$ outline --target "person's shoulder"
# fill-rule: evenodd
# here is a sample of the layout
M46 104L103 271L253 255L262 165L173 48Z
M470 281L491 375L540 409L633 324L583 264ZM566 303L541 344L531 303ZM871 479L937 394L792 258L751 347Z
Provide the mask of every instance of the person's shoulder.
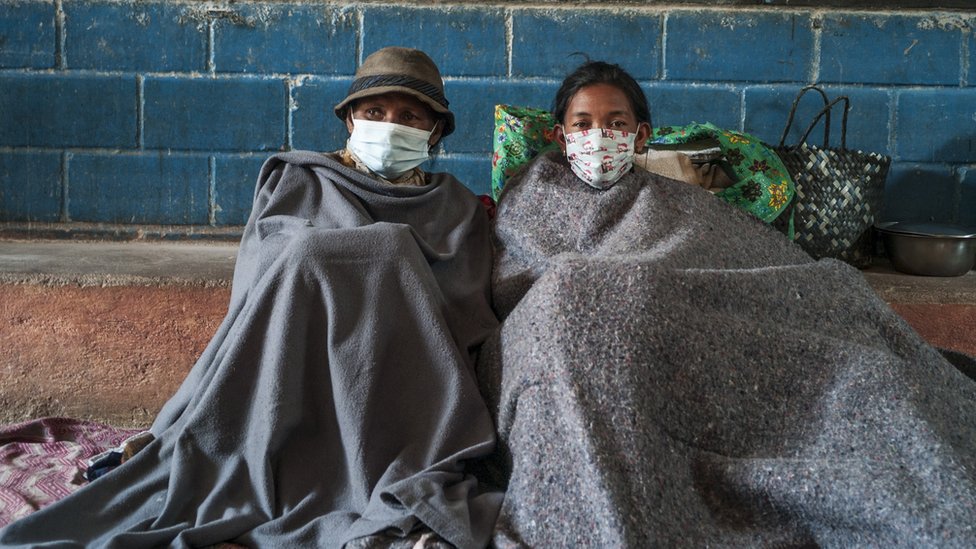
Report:
M276 153L267 158L262 165L257 181L257 192L271 192L283 185L305 185L319 179L315 172L320 172L324 169L336 173L343 171L342 163L332 154L305 150L295 150Z
M456 185L464 187L466 186L453 174L448 172L429 172L425 172L428 184L437 184L454 186Z
M513 194L525 189L539 186L550 187L567 187L568 190L572 190L576 187L575 182L576 177L572 171L562 152L558 150L551 150L536 156L529 162L509 177L502 190L500 200L507 194Z
M562 150L550 150L537 155L529 162L525 171L534 173L538 177L545 177L549 179L554 179L572 172Z
M272 165L287 164L304 167L319 166L333 167L341 164L338 157L333 153L329 153L307 150L293 150L291 151L277 153L271 156L265 161L265 165Z
M466 199L477 200L475 193L465 184L453 174L446 172L427 172L426 175L428 185L436 186L445 192L457 195Z
M313 177L313 170L318 171L325 170L338 173L345 173L351 171L344 166L337 154L306 150L294 150L273 154L265 160L260 171L258 184L262 185L265 181L281 179L293 179L297 178L303 180Z

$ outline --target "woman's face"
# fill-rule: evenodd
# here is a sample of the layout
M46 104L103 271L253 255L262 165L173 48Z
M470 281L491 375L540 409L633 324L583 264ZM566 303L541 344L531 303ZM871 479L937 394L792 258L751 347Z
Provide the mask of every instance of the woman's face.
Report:
M642 153L646 141L650 134L650 126L645 122L638 122L630 102L624 92L615 86L603 82L582 87L571 99L563 122L555 126L555 136L564 153L566 148L565 134L590 129L609 129L636 133L635 148L637 153Z
M440 137L441 131L440 125L435 129L437 118L434 112L422 102L413 96L402 93L392 92L368 97L354 101L347 114L346 121L348 132L352 133L355 119L393 123L427 131L434 130L429 139L429 144L434 145Z

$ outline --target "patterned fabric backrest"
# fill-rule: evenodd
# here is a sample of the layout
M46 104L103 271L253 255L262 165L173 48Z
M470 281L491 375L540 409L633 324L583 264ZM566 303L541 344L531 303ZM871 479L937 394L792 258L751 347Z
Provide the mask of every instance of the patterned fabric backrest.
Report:
M652 147L656 145L679 145L709 139L717 141L722 154L721 164L734 180L735 184L718 192L716 196L751 213L766 222L772 222L785 210L795 194L794 183L781 159L771 147L749 134L720 128L710 123L694 123L684 126L666 126L655 129L649 143Z
M508 177L540 153L559 148L554 139L553 129L555 122L550 112L540 109L496 104L494 118L493 150L491 182L493 198L497 201Z
M784 212L795 194L794 182L775 151L760 140L746 133L723 129L708 123L693 123L685 126L668 126L655 129L648 142L650 146L675 146L708 139L716 140L722 153L721 166L735 180L735 184L716 193L717 197L745 210L766 222L771 222ZM555 121L549 112L541 109L506 105L496 105L494 119L492 174L492 198L498 199L508 177L541 153L558 148L553 131Z

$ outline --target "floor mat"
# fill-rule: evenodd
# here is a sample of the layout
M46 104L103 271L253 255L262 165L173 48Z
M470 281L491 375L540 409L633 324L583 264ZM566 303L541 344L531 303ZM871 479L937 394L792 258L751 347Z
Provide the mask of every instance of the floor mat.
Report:
M143 429L122 429L99 423L74 419L50 417L7 426L0 428L0 527L64 498L85 484L84 474L88 458L119 445L126 439Z

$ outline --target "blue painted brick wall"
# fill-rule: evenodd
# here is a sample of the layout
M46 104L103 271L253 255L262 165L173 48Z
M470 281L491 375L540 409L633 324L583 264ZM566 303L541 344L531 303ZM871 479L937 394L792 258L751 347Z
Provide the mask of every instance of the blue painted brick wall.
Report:
M341 147L348 133L345 127L335 115L333 108L346 94L352 81L352 77L340 79L330 79L312 78L296 81L292 88L292 132L294 148L312 150L335 150Z
M134 148L137 144L137 88L135 76L80 75L72 73L45 74L13 73L0 75L0 146L27 147L109 147Z
M577 52L618 52L612 57L638 80L656 80L661 72L661 14L628 11L586 10L568 10L561 12L539 9L518 11L513 14L512 74L519 77L537 76L561 79L583 61Z
M261 167L268 155L256 154L237 155L217 154L214 160L215 183L214 188L214 221L220 225L241 225L245 224L249 216L255 188L255 183Z
M61 161L62 154L53 152L13 152L0 154L0 178L4 183L0 188L0 219L27 219L48 222L61 221L62 186Z
M961 185L959 191L959 200L955 201L957 208L957 218L959 223L965 224L971 226L976 225L976 208L970 206L976 203L976 170L969 168L960 168L961 176Z
M851 105L846 136L846 146L850 148L883 152L889 151L891 92L881 89L824 85L830 99L845 96L849 97ZM797 95L796 86L777 85L769 87L759 86L748 89L745 95L746 115L744 125L745 131L762 137L772 144L779 144L789 119L789 111ZM802 97L784 143L788 145L799 143L819 112L824 108L823 98L811 90ZM830 130L827 136L824 124L818 124L807 138L807 142L820 146L824 145L824 138L829 137L829 146L840 147L842 143L843 111L839 108L832 112Z
M363 51L368 53L387 46L409 45L432 54L443 74L462 76L505 76L507 69L505 12L496 8L471 8L460 6L448 7L439 6L431 8L409 7L363 7Z
M824 17L820 56L820 79L824 82L843 82L848 83L926 85L958 85L960 80L961 59L958 53L964 36L960 28L953 30L951 26L959 26L961 22L945 23L935 16L900 15L829 14Z
M69 2L64 5L65 20L64 29L67 44L64 64L69 69L84 69L104 71L204 71L207 67L207 26L187 24L185 7L173 4L131 4L120 10L118 3L100 2Z
M976 88L943 90L907 90L899 92L895 120L896 127L895 154L904 160L959 163L973 162L976 157ZM952 132L953 128L961 125L966 131Z
M493 108L499 103L549 108L561 78L586 56L619 63L638 78L650 98L654 125L675 125L698 121L749 132L773 144L779 141L795 92L806 83L822 82L832 96L848 95L852 103L846 144L851 147L890 153L894 160L885 195L885 217L976 223L976 16L973 12L860 10L780 7L762 9L680 5L635 6L458 2L433 6L422 2L330 3L311 1L248 1L205 3L187 0L0 0L0 221L88 222L191 225L239 225L246 221L259 168L269 153L292 149L338 150L347 134L332 112L364 56L385 45L408 45L426 50L440 65L458 125L455 134L445 139L427 168L454 172L477 193L489 192ZM812 94L801 102L787 142L796 142L822 103ZM832 124L832 144L839 144L839 113ZM822 126L815 129L811 141L822 139Z
M652 123L658 127L665 125L680 125L692 122L710 122L722 128L739 128L742 114L741 101L741 90L732 86L712 84L691 86L675 83L655 85L648 93L651 109Z
M214 32L214 67L220 72L280 73L351 74L357 68L355 55L335 55L340 52L355 52L357 41L357 12L351 9L341 10L332 7L315 5L242 5L231 12L234 16L218 19Z
M286 146L286 122L288 106L286 81L279 78L195 78L169 77L148 77L144 84L144 146L149 149L226 150L277 150Z
M207 155L172 154L160 152L130 154L70 153L67 158L67 176L68 212L72 221L104 221L114 223L152 224L206 224L209 220L209 164Z
M55 67L55 15L53 2L33 2L23 1L0 4L0 67L15 68L32 68L41 69Z
M809 14L803 12L768 10L761 12L733 12L692 10L677 12L669 16L666 27L667 45L664 52L665 72L669 79L688 81L796 82L806 80L811 70L814 35Z
M928 218L956 218L959 213L956 193L958 187L956 179L952 173L941 169L937 164L907 163L894 164L891 169L888 185L893 194L898 196L902 199L894 203L890 200L886 201L887 214L895 219L907 217ZM925 185L917 185L920 180Z

